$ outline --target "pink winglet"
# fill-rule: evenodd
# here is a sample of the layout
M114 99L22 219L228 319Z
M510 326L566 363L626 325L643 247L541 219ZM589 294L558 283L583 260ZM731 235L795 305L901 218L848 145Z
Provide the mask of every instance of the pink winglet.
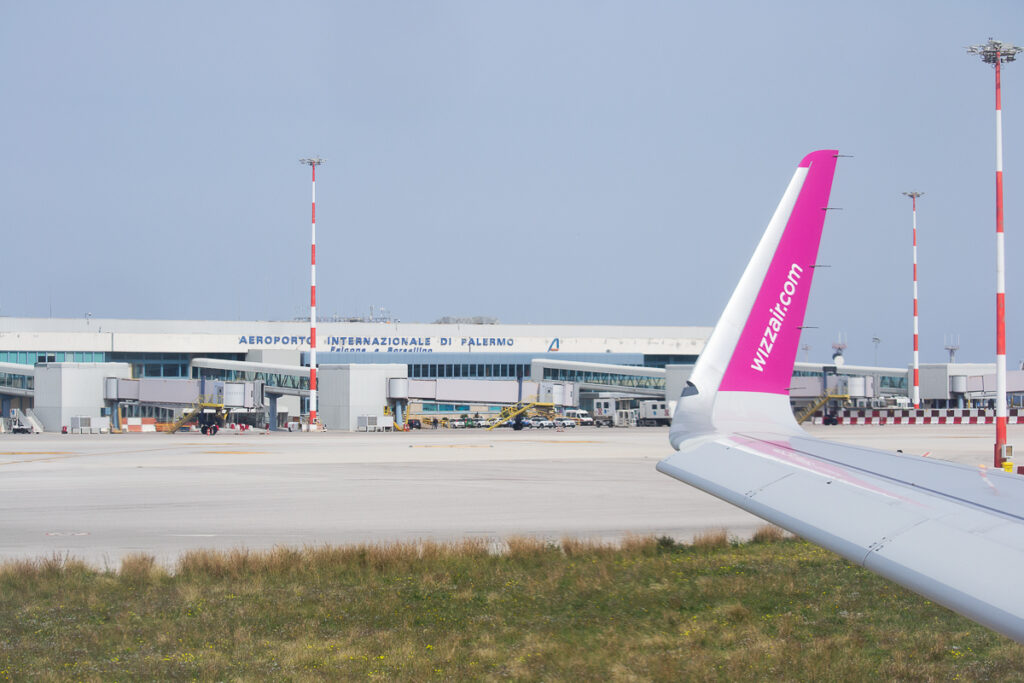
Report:
M725 372L718 390L788 394L811 284L825 216L836 164L837 150L820 150L807 155L800 163L801 168L809 169L753 306Z

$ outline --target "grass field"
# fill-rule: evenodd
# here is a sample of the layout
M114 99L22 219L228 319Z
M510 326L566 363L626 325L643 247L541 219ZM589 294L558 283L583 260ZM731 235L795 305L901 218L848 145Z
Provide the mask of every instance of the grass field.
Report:
M101 571L64 558L0 565L0 680L300 680L349 679L455 680L480 679L559 680L1024 680L1024 648L806 542L785 538L769 528L744 545L729 542L724 533L711 534L684 546L667 539L637 538L614 547L571 541L553 545L530 539L511 539L506 553L492 554L485 543L399 545L220 553L190 552L169 573L145 555L126 559L119 572Z

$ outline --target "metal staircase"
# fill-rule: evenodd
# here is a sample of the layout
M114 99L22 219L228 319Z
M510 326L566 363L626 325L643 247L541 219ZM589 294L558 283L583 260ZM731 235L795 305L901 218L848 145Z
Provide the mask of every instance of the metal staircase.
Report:
M518 403L506 407L502 411L487 429L489 431L494 429L512 420L518 415L522 415L525 417L528 412L534 415L541 415L550 419L554 417L554 403L529 402L531 403Z
M798 424L801 424L813 415L829 401L835 399L848 400L849 394L832 394L826 391L808 406L797 414L796 418Z
M187 423L196 418L204 409L213 408L219 412L224 409L224 403L213 403L214 396L201 396L196 401L183 411L182 415L169 426L166 431L168 433L175 433L183 427Z
M16 431L26 430L31 433L42 433L45 431L42 425L31 409L26 409L24 412L19 409L14 409L14 416L13 420L12 431Z

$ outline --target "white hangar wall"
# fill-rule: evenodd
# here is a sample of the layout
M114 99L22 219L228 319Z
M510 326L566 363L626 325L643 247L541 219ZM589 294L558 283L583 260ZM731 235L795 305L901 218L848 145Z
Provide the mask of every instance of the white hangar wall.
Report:
M105 381L106 377L131 378L131 365L124 363L49 363L37 365L35 373L35 404L33 410L47 432L59 432L63 426L69 426L73 416L101 417L105 402Z
M384 423L384 409L388 404L388 379L407 377L407 366L399 364L348 364L346 365L322 366L318 371L318 418L328 429L352 431L356 429L359 416L368 415L378 417L378 423Z

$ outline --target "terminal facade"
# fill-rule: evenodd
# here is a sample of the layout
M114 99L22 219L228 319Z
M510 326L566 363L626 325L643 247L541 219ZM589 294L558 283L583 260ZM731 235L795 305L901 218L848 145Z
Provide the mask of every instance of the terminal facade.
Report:
M628 405L646 399L672 400L678 396L712 329L708 327L467 324L329 321L318 324L319 412L329 428L352 429L360 414L391 415L393 410L426 418L498 412L504 404L524 400L551 402L560 407L592 407L594 399L611 397ZM307 321L184 321L101 319L0 318L0 407L6 419L17 411L45 408L47 432L61 429L71 413L97 417L118 414L170 422L184 407L161 399L157 390L178 380L198 382L258 382L266 389L262 406L272 427L308 412L309 327ZM843 395L855 406L877 406L898 401L905 406L910 368L881 368L798 362L790 394L795 406L806 405L825 395ZM922 368L922 398L935 407L955 407L986 399L988 364L935 364ZM98 384L103 377L142 381L142 395L150 394L154 400L138 400L139 387L129 383L131 393L123 397Z
M386 367L387 379L406 379L414 389L431 396L411 397L422 412L445 413L492 402L483 400L497 395L509 397L509 387L525 378L527 395L558 397L577 406L581 397L572 390L558 389L574 382L532 376L534 360L547 359L636 368L613 378L624 385L651 383L650 372L671 365L693 365L712 329L707 327L380 323L376 322L320 322L317 331L320 402L332 399L331 379L381 384L368 366ZM308 411L309 326L307 321L170 321L160 320L0 318L0 405L6 418L15 410L29 410L41 401L50 405L61 398L36 396L35 369L64 365L61 382L70 387L76 366L109 365L113 376L147 380L194 380L263 381L268 389L267 405L273 415L295 416ZM126 414L169 420L175 408L127 402ZM334 397L341 406L352 402L351 395ZM498 393L484 381L506 385ZM101 401L93 412L111 411ZM662 391L665 380L654 379ZM341 368L364 368L357 372Z

